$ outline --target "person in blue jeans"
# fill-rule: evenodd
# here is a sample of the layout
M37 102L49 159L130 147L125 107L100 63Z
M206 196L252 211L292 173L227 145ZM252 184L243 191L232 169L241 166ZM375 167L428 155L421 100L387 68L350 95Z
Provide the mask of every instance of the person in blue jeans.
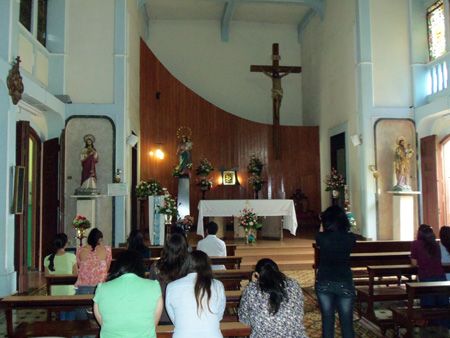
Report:
M350 223L344 210L338 206L330 206L326 211L321 214L322 228L322 232L317 233L316 238L316 244L320 251L320 260L315 285L315 290L319 303L322 316L322 338L334 338L335 316L335 309L337 308L343 338L354 338L353 315L355 295L355 289L353 281L353 275L350 266L350 255L356 242L356 237L350 230Z

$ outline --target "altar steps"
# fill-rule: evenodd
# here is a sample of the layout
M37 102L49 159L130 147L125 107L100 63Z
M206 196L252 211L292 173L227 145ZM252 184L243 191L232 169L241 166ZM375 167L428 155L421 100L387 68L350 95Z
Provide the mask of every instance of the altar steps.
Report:
M269 258L275 261L281 270L287 271L298 270L311 270L314 260L314 253L311 243L303 244L284 246L279 242L275 242L265 241L262 244L259 240L256 244L238 244L235 255L243 257L241 265L241 269L253 269L258 261L263 258Z

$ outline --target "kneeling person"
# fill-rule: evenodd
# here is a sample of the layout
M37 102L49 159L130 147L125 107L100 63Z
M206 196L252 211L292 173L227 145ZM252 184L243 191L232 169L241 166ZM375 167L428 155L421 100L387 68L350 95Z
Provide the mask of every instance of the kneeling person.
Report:
M214 257L216 256L223 257L227 256L226 246L224 241L216 237L218 230L218 226L216 222L211 222L206 225L207 233L207 237L199 241L197 246L197 250L200 250L204 252L210 257ZM212 265L212 270L224 270L226 269L224 265Z

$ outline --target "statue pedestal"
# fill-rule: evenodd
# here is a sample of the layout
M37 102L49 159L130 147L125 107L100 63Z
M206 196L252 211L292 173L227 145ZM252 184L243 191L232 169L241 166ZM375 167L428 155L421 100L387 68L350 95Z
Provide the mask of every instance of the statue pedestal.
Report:
M77 207L76 209L77 213L74 218L79 215L86 217L91 223L91 228L96 228L96 199L106 197L106 195L72 195L69 197L77 199Z
M178 200L177 198L179 216L182 220L185 216L190 215L189 188L190 178L179 178L178 181Z
M422 193L419 192L411 191L387 191L387 193L393 194L393 240L413 240L416 225L415 204L415 197Z

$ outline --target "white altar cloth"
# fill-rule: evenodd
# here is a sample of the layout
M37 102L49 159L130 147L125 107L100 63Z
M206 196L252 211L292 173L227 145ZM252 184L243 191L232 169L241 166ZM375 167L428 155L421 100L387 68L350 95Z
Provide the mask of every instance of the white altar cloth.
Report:
M216 216L220 217L239 216L244 208L253 208L253 212L257 214L257 216L283 216L283 228L288 230L295 236L298 224L293 200L284 199L268 200L254 200L200 200L198 207L199 213L197 227L197 234L204 236L204 230L203 217Z

